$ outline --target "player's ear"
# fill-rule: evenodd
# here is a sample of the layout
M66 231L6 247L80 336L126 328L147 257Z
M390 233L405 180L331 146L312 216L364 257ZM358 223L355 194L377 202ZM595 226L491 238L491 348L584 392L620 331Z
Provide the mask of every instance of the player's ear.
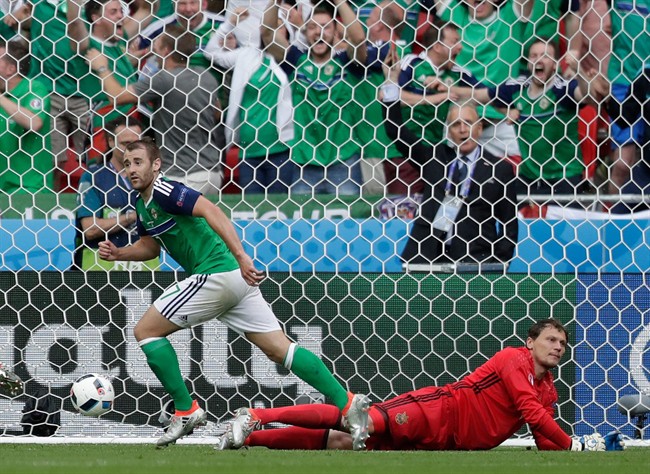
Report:
M534 340L532 338L528 337L526 341L526 346L528 349L532 349L533 348L533 344Z

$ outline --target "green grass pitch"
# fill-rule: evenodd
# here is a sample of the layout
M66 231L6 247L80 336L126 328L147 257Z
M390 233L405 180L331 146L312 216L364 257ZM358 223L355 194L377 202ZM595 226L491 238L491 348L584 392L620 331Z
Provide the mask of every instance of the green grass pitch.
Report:
M520 448L505 448L484 452L362 452L312 451L273 451L262 448L235 451L217 452L207 445L181 445L158 450L149 445L36 445L0 444L0 472L9 474L54 473L75 474L79 473L142 474L186 473L191 474L216 473L309 474L315 473L340 474L379 473L383 474L458 473L466 474L481 473L517 474L552 473L589 473L626 474L646 471L650 465L650 449L638 448L625 451L600 453L542 452Z

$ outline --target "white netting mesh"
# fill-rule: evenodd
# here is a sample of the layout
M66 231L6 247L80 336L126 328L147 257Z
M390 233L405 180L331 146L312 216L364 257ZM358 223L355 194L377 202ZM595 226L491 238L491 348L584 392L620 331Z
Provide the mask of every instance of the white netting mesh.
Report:
M179 266L165 254L158 260L112 266L95 258L97 241L108 235L121 246L135 238L132 190L127 179L116 174L125 145L145 134L156 137L167 176L200 190L233 218L246 250L269 275L261 288L291 338L321 357L348 388L380 401L408 390L457 380L506 345L521 345L531 321L551 316L568 324L571 347L558 371L559 419L567 432L581 434L618 428L633 438L637 421L617 411L619 397L650 392L647 208L645 191L650 179L645 157L648 81L644 64L650 53L647 2L484 1L468 0L353 2L284 1L233 0L227 4L189 0L131 1L34 0L1 2L0 109L0 360L25 380L28 394L45 387L62 403L61 436L144 439L160 435L158 416L168 397L148 367L131 331L137 321L162 290L182 276ZM210 414L211 425L196 433L209 438L238 406L286 406L314 390L214 321L172 337L191 390ZM448 109L472 96L484 121L476 137L494 159L486 173L472 168L473 192L467 198L478 212L460 216L453 243L446 247L426 208L441 200L453 159L431 147L462 141L476 129L471 117L447 125ZM93 371L111 376L117 392L115 410L99 421L75 415L67 396L73 379ZM402 112L390 123L423 138L398 144L384 118L386 105L377 98L385 79L381 63L392 50L402 59L392 80L401 88ZM24 397L0 399L0 435L20 434ZM417 215L430 219L424 235L408 243L417 232ZM431 265L431 253L444 256ZM404 270L404 251L412 265Z

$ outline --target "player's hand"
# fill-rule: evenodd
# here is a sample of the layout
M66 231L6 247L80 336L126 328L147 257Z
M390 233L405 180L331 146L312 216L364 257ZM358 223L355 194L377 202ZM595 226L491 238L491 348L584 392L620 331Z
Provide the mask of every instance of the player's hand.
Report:
M118 249L113 242L107 240L99 243L99 249L98 253L100 258L107 261L117 261L117 253Z
M103 68L108 68L108 59L98 50L94 48L89 48L86 53L85 56L93 71L97 71Z
M247 255L245 255L238 259L242 276L247 283L251 286L258 286L264 277L264 273L256 269L251 258Z
M604 436L605 445L606 447L606 451L621 451L626 449L625 442L620 431L616 430L608 433Z
M593 435L585 435L581 437L572 439L572 443L571 448L572 451L605 451L606 449L605 439L598 433L594 433Z

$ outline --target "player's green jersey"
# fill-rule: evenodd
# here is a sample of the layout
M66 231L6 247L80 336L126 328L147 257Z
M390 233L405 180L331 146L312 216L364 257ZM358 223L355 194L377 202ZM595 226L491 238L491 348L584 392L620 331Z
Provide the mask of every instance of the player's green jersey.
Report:
M97 38L90 36L90 48L98 49L108 60L108 69L113 75L119 84L125 87L130 83L137 81L137 72L130 61L126 52L127 44L126 40L114 42L101 42ZM83 91L92 99L96 112L93 117L93 127L98 128L102 127L107 123L121 116L128 115L129 111L133 108L133 104L124 104L114 107L113 102L103 93L100 79L94 75L95 81Z
M9 194L16 192L23 193L51 192L53 188L53 162L50 144L50 106L49 93L46 87L38 81L29 79L24 79L12 89L4 93L5 97L34 114L42 120L43 124L39 132L27 130L17 123L4 109L0 107L0 191Z
M328 61L321 64L313 63L308 54L295 47L290 47L286 61L296 69L293 75L292 92L296 135L292 145L292 158L295 163L325 166L337 161L344 161L359 153L361 147L354 141L353 131L360 116L360 106L353 101L353 90L355 81L351 77L347 66L350 61L346 52L339 52Z
M505 0L491 17L481 20L473 20L467 6L459 0L448 0L446 9L439 11L440 18L445 21L450 21L460 28L463 47L456 60L456 64L468 70L478 82L489 87L494 87L511 79L519 76L519 62L522 56L523 23L519 19L513 8L513 0ZM485 117L492 119L503 119L504 115L488 105L483 112Z
M289 148L285 143L281 142L279 137L276 118L278 103L278 97L282 88L280 78L273 73L269 57L263 56L261 65L252 75L244 89L240 106L239 145L241 158L261 158L268 155L285 151Z
M197 52L190 57L189 66L200 66L206 69L210 70L212 65L210 60L206 58L202 52L206 47L212 36L223 22L225 20L222 16L206 12L202 23L195 29L191 32L196 36L197 44Z
M574 177L583 173L584 169L578 135L578 105L574 99L577 81L566 81L558 75L551 86L546 89L544 93L536 97L531 97L529 93L530 80L520 83L513 81L489 92L492 97L496 97L499 102L517 109L521 115L515 124L522 160L517 172L531 181L540 178L551 180Z
M210 274L232 271L240 268L237 261L221 238L209 225L205 219L192 216L192 212L200 193L179 183L159 177L154 184L151 198L146 202L140 197L136 204L138 234L142 236L146 235L155 239L168 254L190 274Z
M611 12L612 34L612 53L610 57L608 73L610 82L614 83L629 84L633 81L638 70L642 68L644 63L650 56L650 0L613 0Z
M51 90L62 96L84 96L84 92L88 87L92 88L92 83L96 81L90 73L90 69L84 58L72 51L70 38L66 35L67 23L67 0L34 0L33 4L31 30L31 48L32 56L30 77L39 79Z

